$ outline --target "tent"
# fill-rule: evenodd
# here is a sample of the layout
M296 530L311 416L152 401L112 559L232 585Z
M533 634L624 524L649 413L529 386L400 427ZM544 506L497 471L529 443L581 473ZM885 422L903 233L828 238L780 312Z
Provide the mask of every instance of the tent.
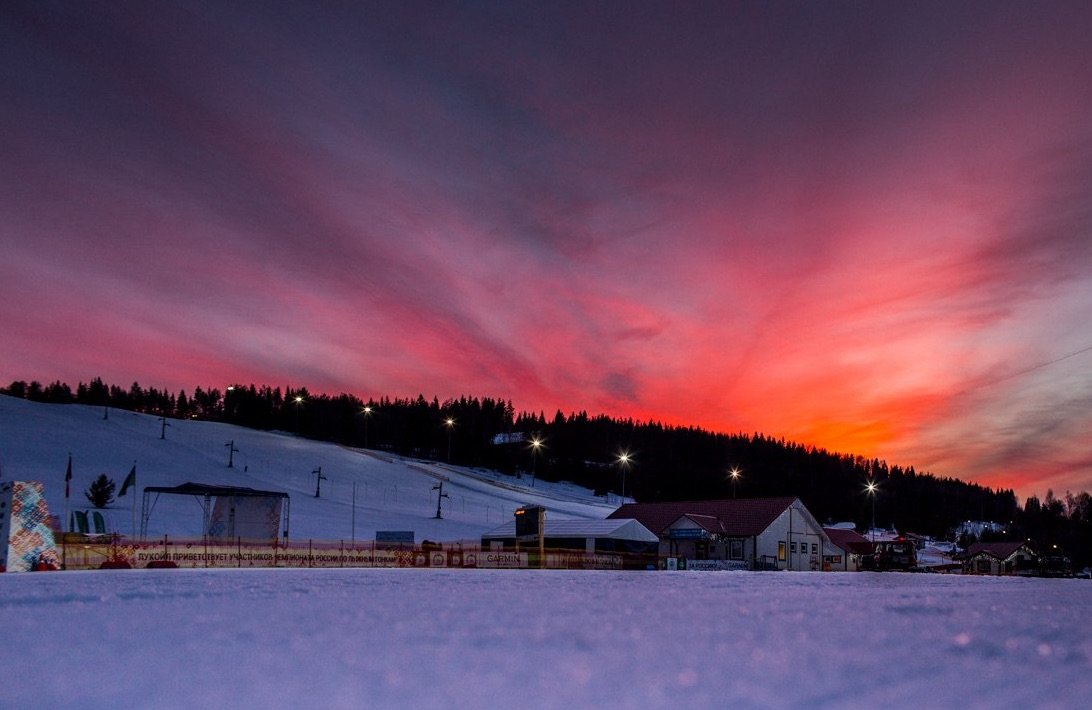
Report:
M141 519L141 539L146 538L148 522L160 495L175 495L194 496L201 505L203 514L202 535L214 539L236 539L277 540L283 518L283 537L287 541L289 534L289 521L290 501L288 493L273 491L266 491L243 487L204 484L188 482L181 485L172 487L148 487L144 488Z

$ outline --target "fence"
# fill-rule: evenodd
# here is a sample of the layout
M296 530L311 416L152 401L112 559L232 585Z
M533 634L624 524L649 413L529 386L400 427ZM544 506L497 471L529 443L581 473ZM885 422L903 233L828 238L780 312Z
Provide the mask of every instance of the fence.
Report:
M590 553L547 549L543 560L539 560L537 551L525 552L485 549L477 542L464 542L395 546L386 543L306 540L286 542L255 541L238 538L232 542L212 538L174 539L165 536L157 540L138 541L118 536L80 537L66 535L64 540L58 541L58 556L66 570L82 570L112 568L179 567L184 568L334 568L338 567L488 569L546 568L551 569L643 569L655 564L655 557L620 553Z

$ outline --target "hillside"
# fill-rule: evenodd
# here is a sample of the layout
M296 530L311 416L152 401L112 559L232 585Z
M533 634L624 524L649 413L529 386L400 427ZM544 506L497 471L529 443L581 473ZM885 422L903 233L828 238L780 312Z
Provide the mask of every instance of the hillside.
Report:
M61 516L65 507L64 476L69 452L74 463L69 509L91 509L82 491L102 472L120 485L135 462L139 491L148 486L172 486L187 482L241 486L287 492L291 498L291 538L348 539L353 536L353 484L356 483L355 539L374 539L376 530L414 530L417 541L471 539L511 519L514 509L525 504L544 505L551 519L604 519L616 506L617 498L611 500L569 483L537 480L533 489L529 479L498 475L488 471L444 465L214 422L169 419L164 439L159 418L111 408L105 420L103 407L46 404L0 395L0 473L4 480L35 480L43 482L50 511ZM162 496L149 520L148 535L198 536L201 531L201 510L193 498ZM110 528L129 535L134 526L130 493L105 510ZM436 520L436 484L444 478L443 519ZM320 467L326 479L321 482L321 498L315 498L316 469ZM228 442L234 442L233 468L228 468ZM139 519L141 499L135 501Z

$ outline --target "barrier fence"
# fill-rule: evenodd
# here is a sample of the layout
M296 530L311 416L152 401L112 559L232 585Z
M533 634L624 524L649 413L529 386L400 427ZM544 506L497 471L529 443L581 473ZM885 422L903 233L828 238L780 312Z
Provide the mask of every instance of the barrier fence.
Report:
M71 535L57 543L59 557L65 570L162 567L195 568L334 568L338 567L492 569L542 568L551 569L645 569L655 564L655 557L622 553L591 553L567 550L547 549L541 561L537 551L483 549L478 542L464 542L394 546L382 543L304 540L286 542L254 541L239 538L233 541L212 538L180 539L165 537L154 540L134 540L115 535L73 540Z

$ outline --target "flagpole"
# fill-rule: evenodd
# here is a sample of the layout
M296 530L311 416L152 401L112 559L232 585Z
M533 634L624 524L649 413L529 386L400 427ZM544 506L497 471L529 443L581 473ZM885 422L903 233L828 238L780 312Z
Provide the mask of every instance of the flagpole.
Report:
M67 524L71 532L71 525L68 519L69 513L69 503L70 483L72 476L72 459L71 452L69 452L65 478L64 519L61 524L62 534L62 569L67 569L67 536L64 529Z
M132 523L132 539L136 540L136 518L135 507L136 495L134 490L131 501L132 513L131 521ZM136 469L136 462L134 459L133 468L134 474ZM136 489L135 476L134 476L133 488Z
M69 451L68 460L65 477L65 490L64 497L65 501L64 506L64 520L62 523L62 532L66 524L69 528L69 532L71 532L71 527L69 519L68 521L69 511L70 482L72 477L72 456Z

